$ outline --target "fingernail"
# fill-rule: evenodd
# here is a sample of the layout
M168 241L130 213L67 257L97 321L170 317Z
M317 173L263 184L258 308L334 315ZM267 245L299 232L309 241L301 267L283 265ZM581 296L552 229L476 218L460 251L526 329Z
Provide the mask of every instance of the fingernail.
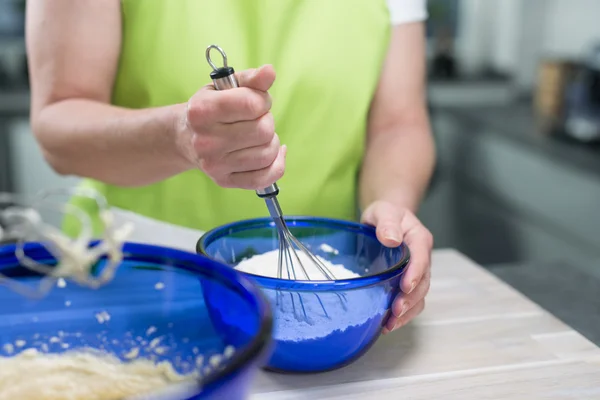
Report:
M403 324L402 320L398 320L395 325L393 329L394 330L396 330L400 328Z
M398 296L391 307L392 315L397 318L401 315L402 311L402 302L398 303L400 304L400 308L399 311L397 306L398 298L399 296Z
M406 293L409 294L415 289L416 285L416 281L413 280L411 283L411 285L409 289Z
M396 230L387 230L384 234L384 238L391 241L398 242L396 243L401 242L400 235Z
M409 307L409 306L408 302L404 301L403 301L401 309L401 312L399 316L397 317L400 317L404 315L407 311Z
M392 313L396 318L400 318L406 311L408 307L407 302L403 300L400 300L399 305L399 309L398 311L398 307L395 307L396 303L392 308Z
M385 335L389 333L390 332L388 328L386 327L384 327L382 331L382 334Z

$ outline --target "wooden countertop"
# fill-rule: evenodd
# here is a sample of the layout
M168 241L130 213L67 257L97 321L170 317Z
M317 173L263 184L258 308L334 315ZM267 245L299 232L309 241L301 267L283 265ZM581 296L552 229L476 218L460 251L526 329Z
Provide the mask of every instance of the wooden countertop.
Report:
M311 375L285 375L261 372L254 385L253 400L388 399L442 399L446 400L521 399L525 400L548 399L600 399L600 348L467 258L454 250L436 250L433 259L432 284L425 311L412 323L398 331L381 338L369 352L350 366L333 372Z

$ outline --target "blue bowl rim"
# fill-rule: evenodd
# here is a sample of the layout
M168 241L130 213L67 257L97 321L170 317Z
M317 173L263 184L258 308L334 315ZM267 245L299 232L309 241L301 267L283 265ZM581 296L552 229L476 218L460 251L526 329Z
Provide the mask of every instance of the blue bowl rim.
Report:
M224 380L234 375L239 371L261 357L262 353L271 346L273 327L273 316L270 304L260 289L240 271L235 270L226 265L205 256L171 248L139 243L125 242L123 246L124 260L131 255L143 256L147 261L162 265L183 269L203 275L221 282L229 288L232 283L240 289L245 291L256 300L257 307L261 322L257 333L249 344L244 347L242 351L236 351L229 362L221 369L212 371L206 378L202 378L197 381L200 389L194 396L211 390L213 386L217 386ZM15 268L14 263L7 265L9 257L16 259L15 255L16 243L12 244L0 245L0 272L8 268ZM41 242L29 242L24 245L24 250L45 250L46 248ZM90 242L90 246L96 245L99 241L95 240ZM165 261L171 261L168 265ZM185 269L181 265L185 263Z
M410 261L410 250L403 242L400 246L402 251L402 258L397 264L379 273L362 277L332 281L288 280L273 278L242 272L253 279L262 287L268 289L302 291L314 291L321 292L358 289L368 287L394 278L404 272ZM197 242L196 251L203 256L210 257L205 249L209 243L227 235L230 230L243 227L247 229L263 228L274 223L271 217L262 217L237 221L220 226L204 233ZM313 223L317 226L337 227L356 230L369 237L377 239L375 227L357 222L323 217L299 216L284 216L285 222Z

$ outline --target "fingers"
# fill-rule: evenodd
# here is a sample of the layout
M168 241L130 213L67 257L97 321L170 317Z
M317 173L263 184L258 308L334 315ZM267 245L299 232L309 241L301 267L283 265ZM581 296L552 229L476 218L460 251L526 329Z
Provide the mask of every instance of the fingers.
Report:
M415 289L409 294L400 293L396 297L392 305L392 315L386 323L385 327L389 331L404 325L419 314L424 309L420 306L424 304L424 299L430 288L430 274L428 271ZM416 307L416 311L412 310Z
M216 91L212 85L207 85L194 94L188 102L186 114L188 124L193 128L199 128L216 123L230 123L255 120L268 112L271 108L271 98L268 92L275 79L275 72L272 66L266 65L256 69L247 70L235 73L240 87L233 90Z
M403 276L400 286L403 293L410 293L417 287L426 271L429 271L431 263L431 251L433 247L433 236L420 222L415 215L405 209L399 209L389 202L378 201L370 205L363 214L362 222L376 226L377 236L381 243L389 247L399 246L403 240L411 252L410 263Z
M244 148L227 154L221 158L213 159L204 159L201 166L203 170L211 175L225 175L233 173L258 171L266 168L273 164L280 152L281 144L278 136L275 134L270 142L259 146Z
M241 122L230 124L220 124L209 129L193 133L192 140L193 149L200 159L215 160L222 160L224 155L239 150L252 147L262 146L271 143L275 135L275 127L273 115L269 112L254 120Z
M215 91L214 87L208 86L198 91L188 102L185 117L184 134L191 136L191 151L185 152L198 166L220 186L230 188L253 189L263 189L282 177L285 167L286 148L280 145L279 138L275 133L274 119L270 112L272 101L268 92L275 79L275 72L272 66L267 65L257 69L238 72L236 76L240 87L231 90Z
M246 148L266 145L272 142L275 136L275 123L272 113L268 112L257 119L250 121L246 121L222 125L215 127L213 138L223 146L215 150L229 153Z
M420 283L416 287L410 294L400 293L396 298L393 303L392 308L392 312L395 317L399 318L406 314L414 305L419 303L427 294L430 288L430 272L427 272L420 281Z
M240 87L244 87L264 92L268 91L274 83L276 76L275 71L272 65L264 65L257 69L251 69L235 73Z
M227 96L221 96L223 116L222 114L219 122L233 122L253 120L267 113L271 108L272 100L268 92L275 80L275 71L271 65L265 65L257 69L253 69L242 71L236 74L239 86L238 90L234 91L227 91Z
M400 318L394 317L390 317L383 329L382 333L386 334L395 330L396 330L405 325L417 316L424 310L425 306L425 300L423 299L414 306L401 317Z
M433 246L433 238L430 232L423 226L415 215L408 210L383 201L379 201L371 204L363 214L361 222L375 226L378 240L387 247L395 247L404 242L410 250L410 262L401 280L400 287L403 293L399 294L392 304L392 315L384 325L383 333L387 333L402 326L422 312L425 303L424 299L429 290L430 282L431 253Z
M361 222L376 226L378 240L387 247L397 247L404 241L411 252L410 263L401 281L401 288L404 293L411 293L421 280L424 273L429 270L431 262L431 251L433 247L433 238L431 234L410 211L404 209L400 211L391 203L381 201L372 203L363 214Z
M247 189L248 190L255 190L264 189L278 180L282 177L285 171L285 160L287 149L285 145L279 147L279 149L277 156L270 166L256 171L236 172L228 175L221 180L216 180L216 183L223 187Z
M239 150L229 154L225 157L228 164L233 166L232 172L234 173L260 170L268 167L273 164L280 153L281 147L279 136L275 135L270 143L260 146Z
M243 87L234 89L219 91L203 89L196 93L188 102L187 115L187 119L189 124L194 131L200 131L204 128L221 123L227 124L242 121L251 121L257 119L271 110L272 101L269 93L249 88Z
M431 262L431 253L433 246L433 237L429 231L420 223L414 215L407 213L401 225L405 228L404 240L410 251L410 262L402 278L400 289L405 293L411 293L420 282L424 274L430 270Z
M384 245L388 247L397 247L403 242L403 236L400 221L402 221L404 214L399 212L398 209L391 204L386 202L377 202L369 206L362 217L362 222L376 227L376 234L379 241Z

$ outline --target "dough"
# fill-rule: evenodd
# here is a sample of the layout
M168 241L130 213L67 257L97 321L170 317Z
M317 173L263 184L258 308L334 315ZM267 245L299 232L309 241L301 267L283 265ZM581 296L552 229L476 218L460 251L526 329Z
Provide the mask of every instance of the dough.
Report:
M123 362L116 357L94 351L73 351L60 354L45 354L32 349L28 349L13 357L0 357L0 400L121 400L129 397L155 393L175 383L185 383L196 387L197 374L191 374L186 376L178 374L169 362L156 364L146 359L139 359L129 362Z

